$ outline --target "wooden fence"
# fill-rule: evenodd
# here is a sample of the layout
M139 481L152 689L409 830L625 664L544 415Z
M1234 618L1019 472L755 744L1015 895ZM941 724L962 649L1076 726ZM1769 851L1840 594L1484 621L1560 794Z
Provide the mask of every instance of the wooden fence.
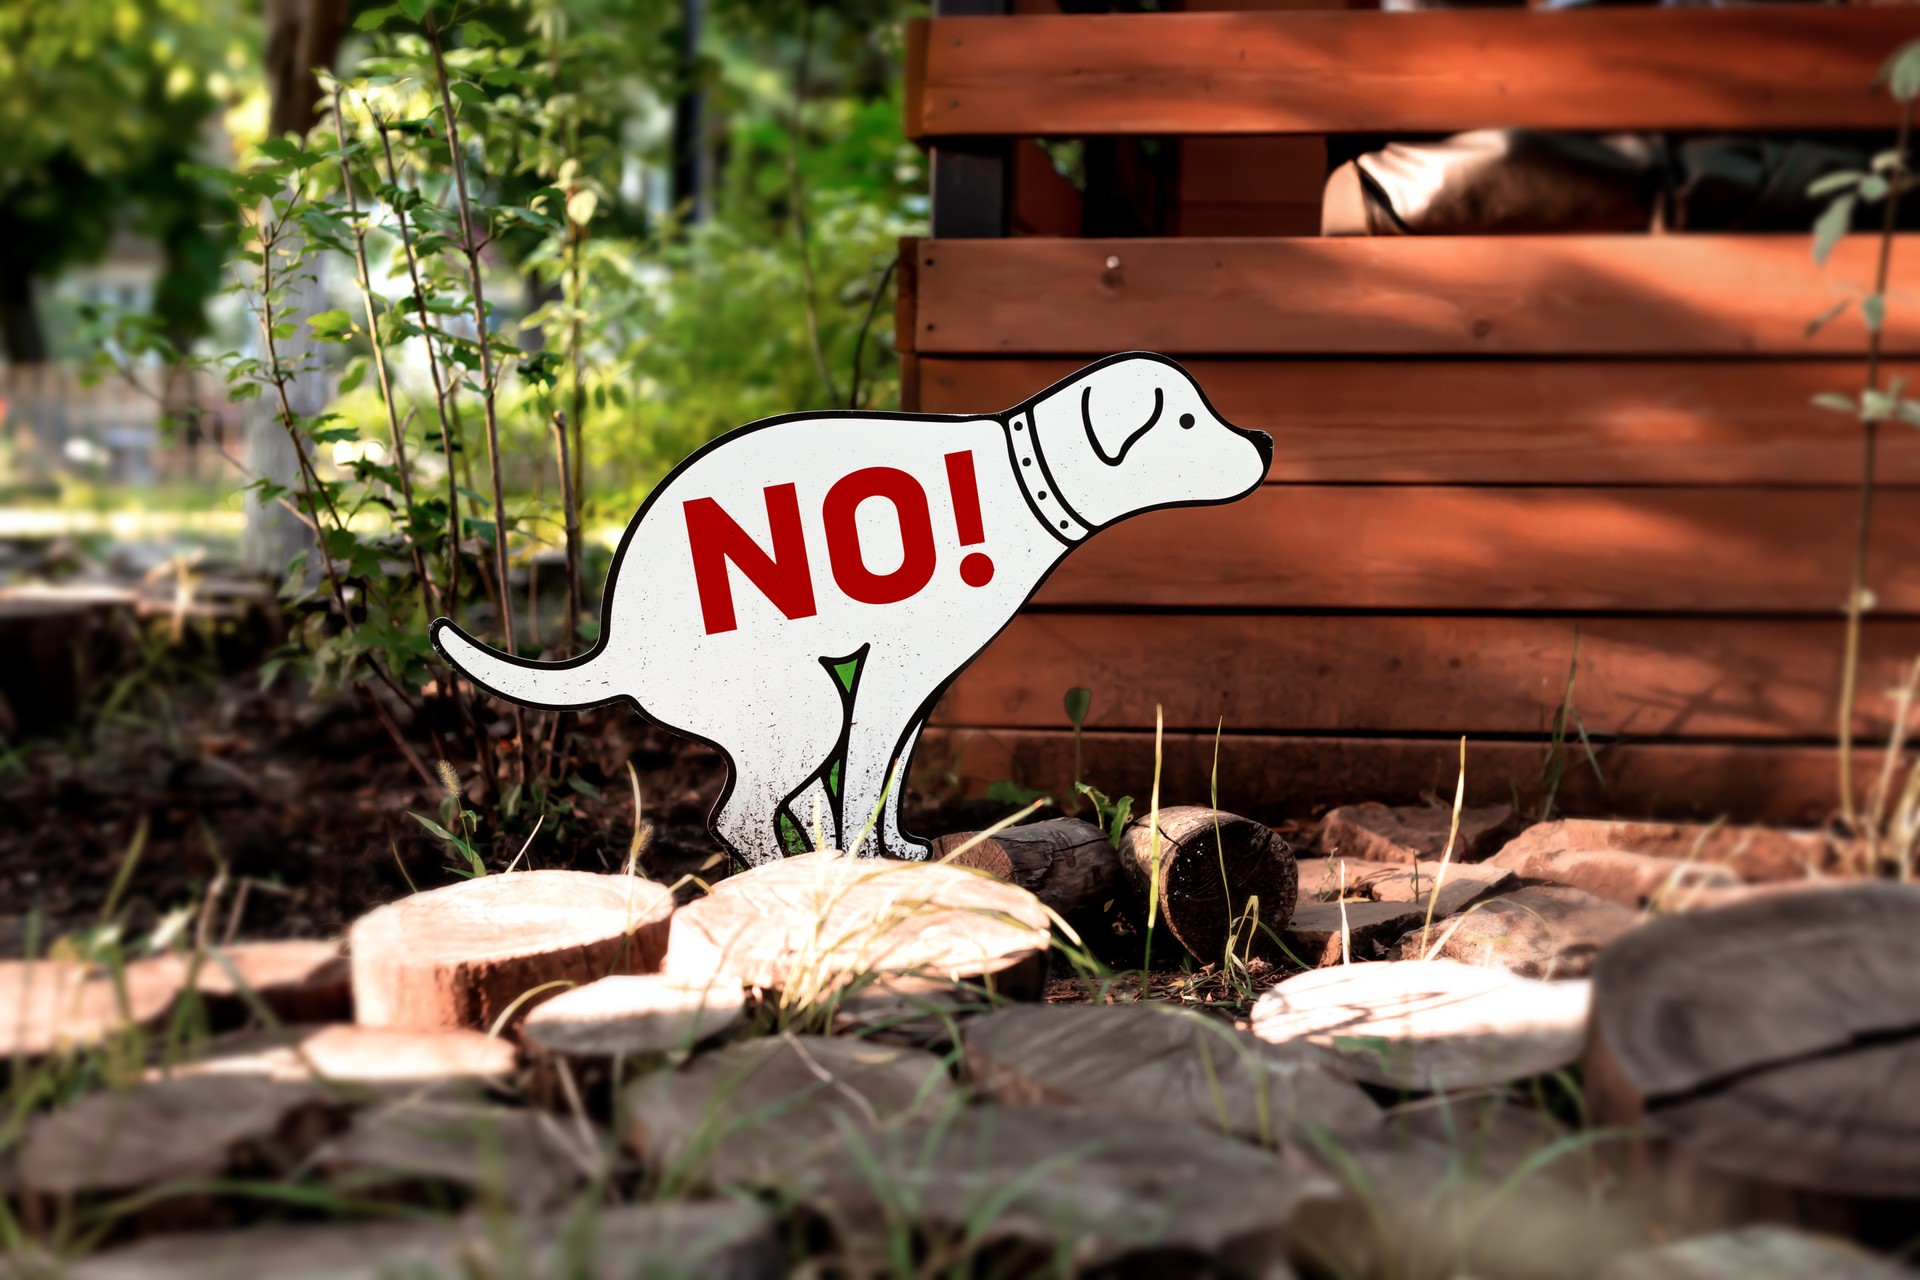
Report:
M1531 801L1551 779L1544 747L1579 650L1571 703L1599 750L1600 776L1573 754L1560 761L1562 802L1577 810L1812 821L1836 808L1835 745L1842 630L1861 462L1859 425L1809 403L1814 392L1857 390L1866 335L1851 315L1808 335L1809 320L1868 289L1877 246L1852 236L1819 268L1806 235L1679 234L1339 239L1190 233L1224 225L1312 230L1328 138L1515 126L1578 130L1836 131L1888 128L1895 111L1871 83L1890 50L1920 33L1911 8L1774 7L1397 13L1335 11L934 17L912 27L907 127L933 154L933 237L902 245L898 333L908 410L969 414L1006 408L1092 357L1137 348L1181 357L1226 417L1276 438L1268 483L1240 505L1149 514L1082 548L944 700L918 765L977 785L1001 777L1058 790L1073 773L1063 690L1093 688L1083 774L1108 791L1150 786L1156 707L1164 713L1163 795L1204 799L1216 754L1222 803L1271 814L1356 799L1451 795L1463 732L1471 797ZM1890 425L1881 450L1859 733L1883 737L1897 668L1920 655L1920 430ZM1181 164L1145 201L1166 212L1150 236L1079 237L1106 191L1064 192L1029 139L1137 137L1178 145ZM1920 357L1920 237L1899 239L1884 342L1897 374Z

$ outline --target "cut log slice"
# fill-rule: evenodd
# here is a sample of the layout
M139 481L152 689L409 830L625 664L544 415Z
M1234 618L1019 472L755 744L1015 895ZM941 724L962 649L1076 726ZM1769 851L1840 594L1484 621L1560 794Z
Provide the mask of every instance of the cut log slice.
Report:
M1593 895L1629 907L1659 906L1703 888L1736 887L1741 883L1737 875L1723 867L1705 863L1609 849L1551 848L1530 843L1525 835L1491 859L1490 865L1510 870L1523 879L1578 888Z
M351 1020L352 1000L349 964L338 942L296 939L244 942L214 949L199 960L194 984L215 1027L233 1026L256 1020L262 1007L278 1022L309 1024Z
M1431 928L1415 928L1402 937L1394 950L1398 959L1424 959L1430 954L1468 964L1501 968L1526 977L1548 979L1587 976L1600 950L1641 923L1640 912L1567 886L1533 885L1481 904L1456 920L1434 922Z
M1337 901L1308 903L1297 908L1283 935L1290 955L1302 964L1319 967L1340 964L1344 960L1363 961L1384 957L1388 948L1410 928L1418 927L1425 919L1425 906L1408 902Z
M359 1114L345 1132L327 1141L313 1153L310 1163L328 1178L356 1193L406 1194L433 1199L448 1191L525 1211L559 1207L591 1173L599 1157L598 1146L551 1114L484 1104L408 1100Z
M1083 1109L971 1107L942 1119L912 1121L860 1151L843 1150L821 1164L817 1180L800 1194L855 1256L886 1256L887 1233L901 1206L909 1206L919 1236L930 1249L968 1241L999 1261L999 1274L1021 1275L1139 1274L1288 1275L1284 1252L1294 1208L1320 1184L1291 1173L1264 1150L1196 1128Z
M614 1057L684 1052L731 1029L744 1018L746 996L737 982L721 980L698 984L661 974L610 976L565 992L538 1006L522 1025L522 1037L531 1052L575 1058Z
M1603 953L1595 969L1594 1031L1588 1068L1596 1111L1606 1122L1651 1122L1703 1164L1762 1182L1837 1196L1915 1198L1920 1185L1920 1103L1906 1084L1920 1064L1920 887L1876 883L1817 893L1775 894L1725 908L1663 917L1620 939Z
M636 877L556 870L542 870L480 877L409 896L379 908L358 920L349 932L355 1014L361 1025L421 1029L457 1028L490 1031L501 1018L522 1019L538 1000L613 973L657 971L666 944L674 900L666 887Z
M1123 833L1119 848L1122 866L1133 889L1134 910L1143 917L1151 912L1195 958L1205 963L1223 963L1230 941L1235 954L1278 955L1278 937L1295 911L1298 885L1294 859L1284 840L1261 823L1201 806L1183 806L1160 810L1158 840L1147 818L1134 821Z
M1101 828L1079 819L1065 817L1003 829L954 857L948 856L974 839L972 832L946 836L934 840L932 858L950 865L975 867L1025 888L1046 905L1070 920L1085 920L1102 915L1117 900L1123 885L1118 852Z
M0 1060L31 1059L73 1048L96 1045L114 1033L131 1027L152 1028L167 1016L179 995L181 980L172 965L137 962L127 966L117 975L103 968L52 960L0 960Z
M679 910L665 971L681 980L704 983L724 974L748 986L780 992L789 1003L814 1004L868 975L899 974L973 983L1011 999L1038 999L1044 987L1050 941L1049 917L1029 892L976 871L935 864L844 856L825 850L764 865L719 882L711 894Z
M252 1230L164 1235L94 1256L63 1271L70 1280L382 1280L402 1275L427 1280L463 1280L476 1275L631 1277L699 1276L704 1280L775 1280L785 1272L771 1215L744 1202L681 1202L603 1206L583 1218L550 1217L502 1219L478 1215L449 1220L281 1226Z
M297 1026L241 1032L211 1040L201 1058L173 1069L173 1075L252 1077L285 1082L329 1084L340 1088L412 1093L431 1088L472 1090L505 1084L516 1068L518 1054L512 1042L476 1032L452 1030L428 1031L330 1024L318 1026Z
M1405 864L1440 859L1447 846L1452 824L1452 810L1437 806L1388 806L1373 801L1334 809L1325 815L1316 834L1315 847L1327 857L1341 856L1385 863ZM1524 822L1510 804L1463 809L1451 861L1476 862L1491 855L1522 829Z
M1863 1251L1848 1242L1777 1225L1756 1225L1737 1230L1679 1240L1617 1256L1598 1273L1597 1280L1803 1280L1807 1277L1820 1277L1824 1280L1915 1280L1919 1273Z
M945 1054L956 1044L959 1025L996 1007L990 998L969 984L906 975L882 977L843 989L832 999L832 1033L854 1036L876 1043L929 1050Z
M1361 1089L1334 1071L1318 1053L1273 1045L1213 1017L1173 1005L1035 1006L1006 1008L969 1021L962 1030L967 1076L1004 1106L1075 1105L1201 1127L1271 1146L1309 1133L1363 1130L1379 1125L1382 1112Z
M708 1182L716 1186L790 1186L810 1175L821 1156L838 1145L843 1124L871 1135L913 1117L938 1115L958 1105L956 1093L940 1058L926 1052L825 1037L787 1035L746 1041L697 1057L679 1071L655 1074L636 1083L627 1095L625 1142L659 1176Z
M1332 1053L1345 1073L1363 1082L1394 1089L1435 1092L1503 1084L1562 1068L1580 1057L1590 999L1587 981L1543 982L1447 960L1410 960L1341 965L1288 978L1261 997L1251 1013L1251 1030L1275 1044L1302 1040Z
M338 1095L315 1085L262 1078L187 1076L138 1083L124 1090L95 1092L29 1122L17 1172L21 1191L38 1197L86 1196L133 1191L172 1182L239 1175L272 1176L291 1168L335 1127L346 1106Z

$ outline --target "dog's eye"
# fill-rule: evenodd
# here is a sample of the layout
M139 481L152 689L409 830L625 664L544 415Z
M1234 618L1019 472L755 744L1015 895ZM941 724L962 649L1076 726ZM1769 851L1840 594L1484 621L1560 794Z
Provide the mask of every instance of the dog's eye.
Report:
M1193 414L1189 413L1182 413L1179 418L1179 425L1183 428L1192 428L1195 423L1195 418Z

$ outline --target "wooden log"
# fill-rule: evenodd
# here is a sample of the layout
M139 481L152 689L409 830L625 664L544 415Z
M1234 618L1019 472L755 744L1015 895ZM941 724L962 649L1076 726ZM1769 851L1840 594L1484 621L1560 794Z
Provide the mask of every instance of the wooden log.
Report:
M1849 384L1850 366L1837 360L1570 360L1220 359L1197 355L1182 361L1227 420L1275 437L1268 483L1589 484L1836 486L1858 479L1857 442L1833 431L1830 412L1811 403L1813 395ZM919 412L996 414L1077 371L1086 357L928 357L919 358ZM1920 435L1886 440L1880 482L1898 487L1920 485Z
M1832 280L1870 278L1877 250L1873 235L1845 236L1823 269L1812 261L1803 235L1701 234L1680 236L1590 235L1329 238L1010 239L921 241L916 256L915 349L921 356L1058 354L1145 348L1176 356L1380 355L1678 357L1841 356L1857 345L1857 329L1831 324L1809 338L1805 319L1832 305ZM1889 311L1884 341L1893 359L1920 355L1920 318ZM1911 290L1920 268L1895 249L1892 289ZM1763 296L1741 287L1755 277L1770 282Z
M1522 10L1420 13L1332 12L1067 15L929 21L916 40L921 56L909 118L921 137L988 135L1439 133L1498 126L1569 130L1734 130L1892 127L1892 107L1863 93L1890 49L1911 36L1912 26L1898 10L1769 8L1760 10L1599 10L1546 14Z
M673 901L666 887L635 877L552 869L480 877L403 898L356 920L349 933L356 1018L363 1025L420 1029L461 1028L490 1031L503 1016L516 1023L540 1000L610 973L655 972L665 951Z
M1595 1280L1798 1280L1816 1275L1831 1280L1912 1280L1917 1273L1842 1240L1773 1224L1760 1225L1668 1242L1617 1255L1602 1268Z
M958 1029L964 1022L994 1009L995 1001L975 987L942 979L908 975L888 975L842 989L831 1002L833 1033L875 1043L947 1053L958 1043Z
M1505 1084L1562 1068L1580 1057L1590 999L1588 984L1582 980L1548 983L1446 960L1358 963L1317 970L1285 980L1262 996L1252 1011L1250 1025L1255 1035L1277 1043L1304 1041L1333 1053L1344 1071L1359 1081L1389 1088L1437 1092Z
M1293 855L1281 838L1261 823L1201 806L1178 806L1159 810L1158 834L1145 816L1126 827L1119 846L1121 865L1133 890L1133 909L1144 921L1150 914L1202 963L1223 963L1230 943L1235 954L1277 955L1278 937L1294 913L1298 880Z
M786 1035L744 1041L696 1058L679 1070L646 1076L627 1091L625 1142L653 1171L720 1187L779 1187L786 1194L811 1180L820 1159L839 1145L844 1125L862 1132L868 1141L911 1118L944 1115L958 1106L958 1097L940 1058L922 1051L828 1037Z
M522 1212L559 1208L589 1175L599 1155L597 1148L583 1146L579 1130L546 1113L485 1103L405 1099L358 1114L344 1131L314 1150L309 1163L326 1179L357 1194L436 1204L473 1198Z
M1313 1133L1364 1130L1379 1126L1382 1114L1370 1098L1313 1052L1273 1045L1206 1014L1174 1005L1029 1006L1005 1008L967 1021L962 1030L965 1069L969 1080L1005 1106L1073 1105L1118 1114L1193 1125L1269 1147Z
M1774 894L1718 910L1665 916L1627 935L1603 951L1595 969L1589 1100L1600 1123L1649 1123L1704 1165L1750 1182L1838 1197L1889 1197L1909 1203L1920 1198L1920 1106L1899 1083L1920 1068L1920 986L1911 977L1920 965L1920 886L1873 884L1818 893Z
M62 1271L69 1280L256 1280L260 1277L325 1277L329 1280L385 1280L400 1275L452 1280L475 1275L701 1276L704 1280L773 1280L786 1273L772 1215L759 1206L733 1201L656 1201L598 1206L592 1214L531 1217L484 1215L414 1221L339 1222L248 1227L241 1231L170 1233L88 1257Z
M947 856L973 839L972 832L943 836L933 842L932 860L981 869L1028 890L1045 905L1071 921L1098 917L1108 910L1122 889L1120 861L1115 847L1100 828L1079 818L1063 817L1004 829L951 860Z
M835 991L876 975L899 974L970 983L1008 999L1039 999L1044 986L1051 935L1048 916L1027 890L958 868L877 858L851 858L825 850L761 866L718 882L711 894L679 910L664 971L684 981L706 984L722 974L743 985L781 993L785 1001L802 1007L826 1002Z
M1151 729L1159 712L1167 729L1210 730L1224 714L1228 727L1415 734L1532 735L1564 694L1576 628L1579 633L1578 709L1590 733L1666 739L1815 739L1834 733L1842 657L1826 620L1711 617L1297 615L1280 618L1261 613L1113 612L1110 606L1087 606L1092 612L1022 614L1016 617L942 698L932 723L1047 729L1061 728L1059 690L1081 682L1099 690L1088 725L1092 730ZM1920 622L1881 618L1863 631L1862 688L1897 688L1902 665L1920 650ZM1884 742L1891 724L1891 699L1862 698L1855 733ZM1343 850L1350 856L1377 858L1357 847ZM1446 810L1436 833L1444 843Z
M1425 918L1425 904L1408 901L1377 902L1358 898L1343 903L1338 900L1302 903L1295 910L1282 935L1289 958L1303 965L1318 967L1386 958L1392 943Z
M1544 885L1527 887L1483 903L1459 920L1441 920L1409 930L1388 953L1392 959L1444 958L1472 965L1498 967L1529 978L1549 979L1585 977L1602 949L1643 922L1640 912L1571 887Z
M312 1026L290 1026L239 1032L211 1039L198 1059L171 1068L172 1075L211 1075L330 1085L336 1088L410 1095L469 1092L507 1085L519 1058L512 1041L467 1030L363 1027L346 1023Z
M933 1241L967 1239L1007 1275L1159 1275L1286 1276L1286 1248L1295 1211L1325 1180L1297 1176L1266 1150L1192 1126L1081 1109L975 1106L933 1119L914 1119L856 1151L844 1148L821 1161L797 1195L855 1256L885 1257L892 1221L889 1206L912 1205L918 1233Z

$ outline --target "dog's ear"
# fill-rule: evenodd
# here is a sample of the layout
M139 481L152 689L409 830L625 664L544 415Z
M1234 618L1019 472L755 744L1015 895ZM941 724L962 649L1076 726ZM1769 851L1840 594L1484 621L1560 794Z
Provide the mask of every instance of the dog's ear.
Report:
M1172 369L1158 361L1142 359L1119 360L1092 370L1074 387L1073 406L1089 447L1101 463L1114 468L1121 465L1134 445L1163 422L1167 411L1167 389L1164 384Z

